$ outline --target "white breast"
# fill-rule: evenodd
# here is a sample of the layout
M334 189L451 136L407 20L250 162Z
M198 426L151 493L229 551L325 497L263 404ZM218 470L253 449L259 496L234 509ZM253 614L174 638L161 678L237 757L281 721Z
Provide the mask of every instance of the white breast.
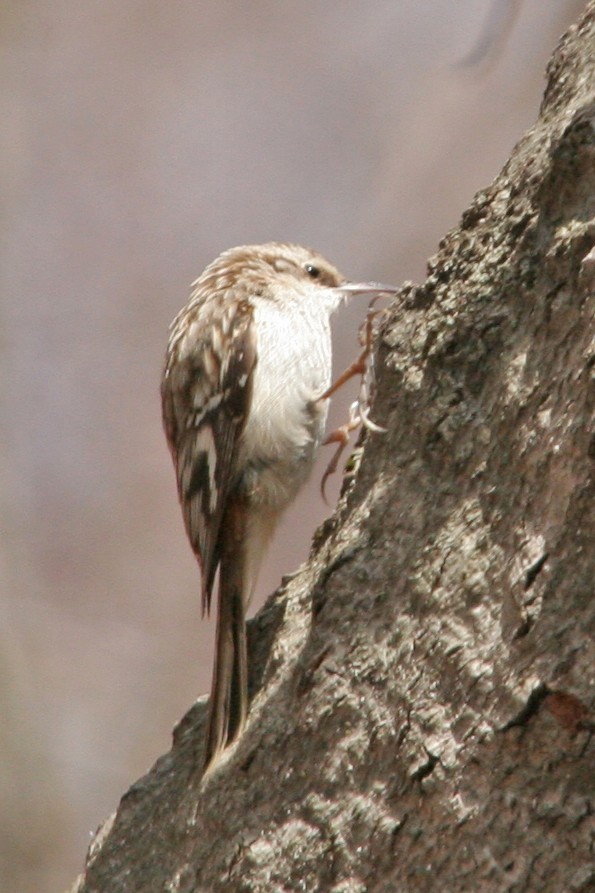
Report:
M242 440L239 466L245 468L246 482L255 501L280 508L289 502L310 473L315 450L322 440L328 408L328 401L317 402L331 382L331 341L328 309L322 303L298 302L280 312L278 304L262 298L255 301L255 322L257 334L257 363L255 367L252 405Z

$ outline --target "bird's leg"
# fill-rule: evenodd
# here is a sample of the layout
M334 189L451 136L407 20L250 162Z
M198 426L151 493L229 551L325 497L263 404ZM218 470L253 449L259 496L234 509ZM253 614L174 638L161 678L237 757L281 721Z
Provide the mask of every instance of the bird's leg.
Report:
M324 473L321 482L321 493L325 502L327 501L325 491L326 483L329 477L336 471L339 460L345 448L349 443L351 431L357 429L361 423L361 419L358 410L358 402L356 401L350 406L350 418L346 423L330 432L323 442L323 446L334 442L339 444L330 460Z
M357 374L361 376L360 396L357 401L361 408L368 399L366 383L373 373L370 362L375 336L374 320L384 311L375 310L374 306L377 295L370 302L365 319L358 332L358 339L362 348L360 355L335 381L321 396L320 400L328 399L348 381Z
M351 432L362 425L371 431L379 433L386 430L375 423L369 418L370 400L370 392L373 388L374 367L370 361L375 337L375 320L381 312L373 308L378 296L375 296L370 302L364 323L360 326L358 337L362 350L355 362L351 364L325 392L320 399L327 399L354 376L360 375L360 386L357 399L351 406L348 422L330 432L322 444L338 443L339 445L332 457L323 475L321 483L321 492L326 501L325 488L328 479L336 470L341 455L349 442Z
M320 400L328 399L348 381L353 377L357 375L365 375L367 368L368 351L364 348L355 362L351 364L323 394L320 398Z

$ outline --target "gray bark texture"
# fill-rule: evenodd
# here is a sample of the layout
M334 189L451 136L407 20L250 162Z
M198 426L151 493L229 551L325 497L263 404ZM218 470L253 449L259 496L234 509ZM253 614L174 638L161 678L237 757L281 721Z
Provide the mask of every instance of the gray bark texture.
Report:
M405 285L381 326L377 354L377 392L371 416L389 431L364 436L359 467L346 484L337 512L317 533L309 562L272 597L250 626L252 706L246 733L207 780L199 778L205 699L197 703L175 729L172 749L124 795L117 811L98 832L73 893L240 891L332 891L338 893L433 891L533 891L559 893L595 890L594 821L595 778L592 711L595 694L594 370L595 366L595 2L589 3L580 22L563 37L548 68L544 100L536 126L520 141L497 181L476 196L458 228L443 238L423 286Z

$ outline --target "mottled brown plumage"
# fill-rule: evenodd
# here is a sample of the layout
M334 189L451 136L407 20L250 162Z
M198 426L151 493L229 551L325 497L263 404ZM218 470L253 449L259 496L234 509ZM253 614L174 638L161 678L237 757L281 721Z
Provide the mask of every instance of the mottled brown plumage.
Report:
M339 272L318 253L295 245L270 243L229 249L208 266L195 283L189 302L172 323L161 387L164 425L176 471L178 491L188 537L202 569L202 611L209 610L216 574L219 569L217 642L204 757L205 768L212 764L222 750L240 734L247 715L247 676L245 613L264 551L280 516L310 474L316 449L323 437L328 400L323 396L329 387L331 372L330 315L350 293L379 291L374 285L349 286Z

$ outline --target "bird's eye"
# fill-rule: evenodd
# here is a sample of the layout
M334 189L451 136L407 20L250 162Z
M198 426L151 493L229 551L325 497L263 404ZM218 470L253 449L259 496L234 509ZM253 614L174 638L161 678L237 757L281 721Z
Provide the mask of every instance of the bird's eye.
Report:
M320 277L321 272L319 268L312 264L306 264L304 268L306 272L312 279L316 279Z

